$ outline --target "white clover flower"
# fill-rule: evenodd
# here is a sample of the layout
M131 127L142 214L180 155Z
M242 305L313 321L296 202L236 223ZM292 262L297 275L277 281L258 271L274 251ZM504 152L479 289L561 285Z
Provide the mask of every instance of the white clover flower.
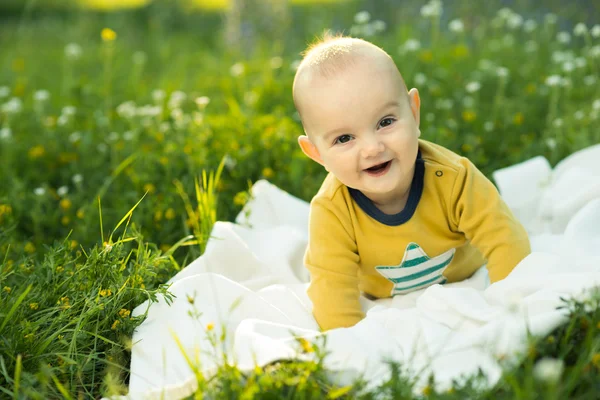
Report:
M413 38L409 39L404 43L402 47L405 51L410 52L419 50L421 47L421 42L416 39L411 39Z
M562 80L562 77L558 75L551 75L546 78L545 83L547 86L554 87L560 85Z
M57 189L57 194L61 197L65 196L69 191L69 188L66 186L62 186Z
M232 157L228 154L226 154L223 161L225 167L230 170L234 168L237 164L237 161Z
M538 43L532 40L530 40L525 43L524 48L526 52L531 53L536 52L539 48L539 47Z
M74 60L79 59L82 54L82 49L80 45L76 43L70 43L65 46L64 51L65 56L69 59Z
M590 57L596 58L600 57L600 45L597 45L590 48L589 53L588 53Z
M281 68L283 64L283 60L281 57L277 56L270 58L269 64L271 69L277 69Z
M48 100L50 96L50 93L46 90L42 90L44 89L40 90L37 90L34 94L34 100L37 102L44 102Z
M76 112L76 107L72 106L68 105L70 106L64 106L61 111L61 114L66 116L69 117L73 116Z
M538 380L544 382L553 384L558 382L562 375L564 370L564 362L559 359L544 357L537 362L534 367L533 372L534 377Z
M135 132L130 130L129 130L123 133L123 139L127 141L131 141L135 136Z
M574 118L577 120L581 120L585 117L585 113L583 111L579 110L574 113Z
M507 20L513 13L513 12L510 8L504 7L497 11L497 16L502 19Z
M418 72L420 73L415 74L414 79L415 84L418 86L422 86L427 82L427 78L425 75L425 74Z
M583 78L583 81L586 86L592 86L596 83L597 79L595 75L588 75Z
M376 32L372 24L367 24L362 26L362 34L367 37L371 37L371 36L375 35Z
M380 20L374 20L371 24L376 33L377 32L382 32L386 30L387 26L387 25L384 21Z
M516 29L520 27L523 23L523 17L518 14L514 13L508 18L507 23L508 27L512 29Z
M600 99L596 99L592 104L592 108L595 110L599 110L600 112Z
M160 89L156 89L152 91L152 97L154 102L157 103L162 103L166 96L166 94L164 90Z
M484 70L482 71L487 71L493 68L494 67L494 63L491 61L487 59L481 59L478 64L479 69Z
M118 115L126 119L131 119L135 116L136 106L134 102L132 101L126 101L118 106L116 110Z
M253 91L249 91L244 94L244 102L248 105L253 105L257 102L259 97L257 93Z
M5 140L6 140L12 137L12 132L10 128L9 127L5 127L1 129L0 130L0 139Z
M545 15L544 19L547 24L556 24L558 19L556 15L552 13L549 13Z
M57 125L60 126L64 126L68 124L69 120L68 116L62 114L58 117L57 121Z
M106 153L108 149L108 145L104 143L99 143L96 147L98 151L98 152L102 153Z
M585 58L581 57L577 57L574 61L575 66L578 68L584 68L587 64L587 62Z
M169 123L167 122L162 122L159 126L159 131L163 133L164 133L170 130L171 127Z
M575 36L584 36L587 32L588 31L587 27L583 22L582 24L581 22L575 25L573 32Z
M39 187L35 189L34 190L34 194L38 196L42 196L44 195L46 191L44 187Z
M575 65L573 62L569 61L566 61L562 66L563 71L567 72L567 73L571 72L575 69Z
M591 36L595 38L599 38L600 36L600 25L597 24L593 26L590 31Z
M453 119L451 118L447 120L446 123L449 128L453 130L457 129L458 125L458 123Z
M571 39L571 35L567 32L566 31L562 31L557 34L557 37L556 37L559 43L566 44L570 43Z
M147 55L145 52L141 51L136 51L132 56L132 60L134 64L138 65L142 65L146 63L147 59Z
M182 119L184 114L182 110L178 108L176 108L172 110L170 114L172 118L176 121L178 121Z
M293 71L297 71L301 63L301 60L295 60L290 63L290 70Z
M21 99L14 97L7 102L3 104L1 108L2 112L4 112L8 114L14 114L19 113L22 109L22 103Z
M181 106L185 100L186 100L187 96L183 91L178 90L171 93L169 100L167 105L169 109L173 109L181 107Z
M358 24L365 24L369 22L371 17L370 13L367 11L361 11L354 15L354 22Z
M82 182L83 181L83 177L82 174L77 174L72 177L72 181L76 184L78 184Z
M491 121L486 121L483 126L485 131L490 132L494 129L494 123Z
M2 98L7 97L10 93L10 88L6 86L0 86L0 98Z
M454 103L452 99L438 99L437 101L436 99L435 107L444 110L449 110L453 108L454 104Z
M509 70L505 67L504 67L501 66L496 69L496 73L498 77L503 78L504 78L508 77L509 73Z
M475 100L471 97L469 96L465 96L464 98L463 96L462 103L463 107L469 109L473 108L475 104Z
M532 19L527 19L529 20L526 20L523 27L526 32L530 33L534 31L537 27L537 23L536 21Z
M571 78L565 77L561 80L561 86L566 87L572 87L572 82Z
M162 112L162 108L159 106L145 105L140 107L136 108L135 113L137 116L149 118L159 116Z
M206 107L210 102L210 98L206 96L201 96L197 98L196 97L195 102L196 104L200 110L202 110L206 108Z
M459 19L455 19L451 21L450 21L448 26L450 31L457 33L461 33L464 32L464 23Z
M480 90L481 86L481 84L480 83L476 81L472 81L467 84L465 88L466 88L466 91L470 93L474 93Z
M514 36L510 34L508 34L504 36L503 35L502 42L505 47L511 47L514 45L515 41Z
M245 71L245 67L243 63L239 62L237 63L236 63L230 67L230 74L235 77L238 77L242 75Z
M556 118L552 123L554 127L559 128L563 126L564 124L564 123L563 119L559 118Z
M441 15L442 11L442 4L440 0L429 0L431 1L427 4L421 7L420 11L422 16L427 18L428 17L437 17Z
M69 135L69 140L71 143L75 143L79 141L81 138L81 133L77 131L75 131Z
M107 140L113 142L117 141L120 137L120 135L118 133L113 131L114 132L110 132L107 138Z

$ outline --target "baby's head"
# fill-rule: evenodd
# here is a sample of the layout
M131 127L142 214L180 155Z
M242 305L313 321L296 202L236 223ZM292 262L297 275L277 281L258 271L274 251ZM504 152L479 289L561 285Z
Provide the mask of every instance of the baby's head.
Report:
M345 185L361 191L377 204L386 205L406 194L411 183L418 149L420 100L416 88L408 92L403 79L391 57L379 47L360 39L339 36L327 38L309 48L297 71L293 86L293 97L306 134L297 139L305 154L331 172Z

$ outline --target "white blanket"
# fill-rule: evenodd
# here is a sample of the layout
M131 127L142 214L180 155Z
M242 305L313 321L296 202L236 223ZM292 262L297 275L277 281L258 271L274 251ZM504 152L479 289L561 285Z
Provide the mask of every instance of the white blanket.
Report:
M506 280L490 285L484 267L468 280L453 284L435 285L420 291L376 301L361 299L368 316L353 328L331 330L327 334L326 348L331 353L324 362L333 380L340 385L348 384L360 375L376 386L389 376L388 360L398 361L424 385L429 374L434 374L438 389L448 388L452 381L475 373L481 368L491 386L500 378L499 358L510 359L525 348L527 331L543 336L565 321L565 310L557 310L563 296L579 298L600 283L600 242L600 144L574 154L552 169L544 158L540 157L495 172L494 177L504 198L530 232L534 252L519 264ZM308 204L286 193L264 180L253 185L253 198L234 223L217 222L204 254L171 279L170 291L177 297L170 306L163 300L150 306L147 319L134 332L129 399L179 399L192 393L197 388L195 376L174 337L192 361L199 359L198 368L209 378L224 357L246 371L282 359L312 359L314 353L300 353L296 336L312 340L321 335L311 313L311 303L306 294L309 276L301 263L308 235ZM224 345L215 347L207 340L207 333L219 336L223 327L227 333ZM149 306L145 302L134 311L134 315L142 313ZM200 315L194 318L189 313L195 309Z

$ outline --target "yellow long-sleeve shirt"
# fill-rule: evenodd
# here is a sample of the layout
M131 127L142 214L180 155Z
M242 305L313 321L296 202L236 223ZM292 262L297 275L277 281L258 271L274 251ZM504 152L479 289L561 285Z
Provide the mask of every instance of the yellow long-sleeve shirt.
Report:
M503 201L494 185L468 160L441 146L419 139L419 153L407 204L400 213L393 215L384 214L361 192L347 187L329 173L310 205L309 242L304 260L311 276L308 294L313 303L313 313L322 330L355 325L365 316L358 301L361 291L379 299L405 293L438 283L453 282L468 278L486 262L491 283L502 279L530 252L530 243L526 232Z

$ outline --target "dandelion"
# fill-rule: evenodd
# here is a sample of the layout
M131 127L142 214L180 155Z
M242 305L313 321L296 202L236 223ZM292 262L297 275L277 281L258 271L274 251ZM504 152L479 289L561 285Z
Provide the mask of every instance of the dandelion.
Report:
M35 101L38 102L44 102L48 100L50 96L50 93L46 90L42 90L37 90L34 94L33 96Z
M584 36L588 31L587 27L583 22L582 24L581 22L575 25L573 32L575 36Z
M12 132L10 128L6 127L0 129L0 139L5 140L10 139L12 136Z
M540 381L552 384L556 384L562 375L564 370L564 362L559 359L544 357L535 364L533 372L534 377Z
M236 63L230 67L230 74L235 77L238 77L242 75L245 71L245 67L243 63L239 62L237 63Z
M599 38L600 36L600 25L597 24L593 26L590 31L591 36L595 38Z
M526 20L523 26L524 31L528 32L529 33L533 32L537 27L537 23L535 20L529 19L527 20Z
M78 184L82 183L83 179L83 176L80 174L75 174L72 178L73 183Z
M38 196L42 196L44 195L46 191L45 188L41 187L37 187L39 188L34 189L34 194Z
M80 58L82 54L82 49L80 45L76 43L70 43L66 45L64 49L64 53L67 58L71 60L75 60Z
M10 93L10 88L6 86L0 86L0 98L2 98L7 97Z
M481 86L480 82L474 81L473 82L469 82L466 86L466 91L470 93L474 93L480 90Z
M371 16L369 12L367 11L361 11L354 15L354 22L358 24L365 24L370 21Z
M449 30L456 33L460 33L464 32L464 23L459 19L455 19L451 21L450 21L448 26Z
M562 31L558 33L556 39L557 37L558 42L562 44L568 44L571 40L571 36L568 32L564 31Z
M31 310L35 310L39 309L39 304L37 303L31 303L30 302L29 307Z
M117 35L115 31L109 28L103 28L101 32L101 37L104 42L111 42L115 40L117 36Z

